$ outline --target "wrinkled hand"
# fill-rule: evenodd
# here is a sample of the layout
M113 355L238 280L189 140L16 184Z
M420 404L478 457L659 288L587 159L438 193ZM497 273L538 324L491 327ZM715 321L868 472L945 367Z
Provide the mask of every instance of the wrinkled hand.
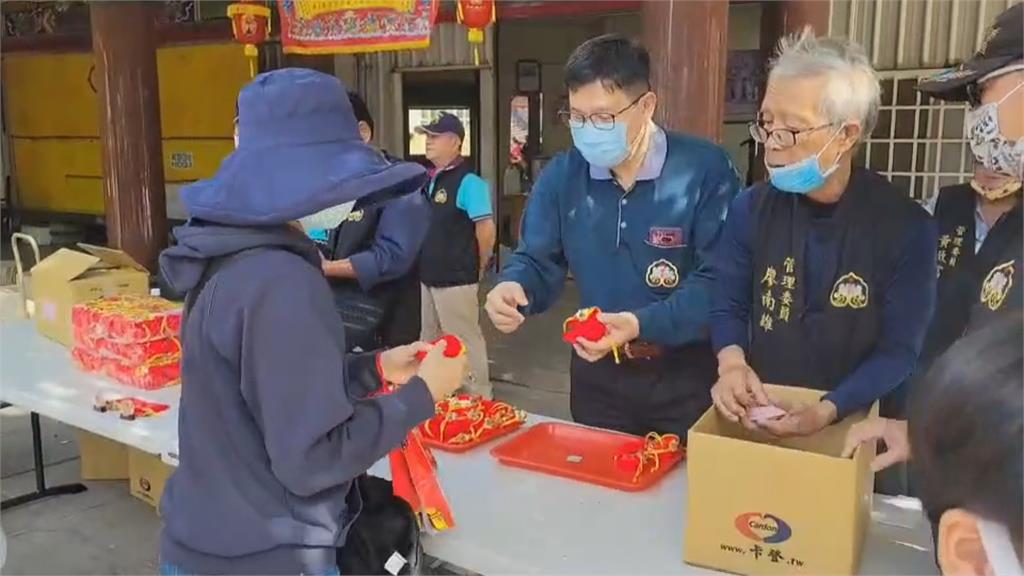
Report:
M834 422L837 416L837 409L832 402L825 400L816 403L799 406L788 410L788 414L778 419L756 424L757 428L772 436L779 438L798 436L807 436L817 432Z
M744 362L740 362L733 364L719 366L719 378L712 388L711 393L713 402L717 410L728 419L734 422L741 422L750 429L753 425L746 417L748 408L773 404L769 398L760 379L751 367Z
M524 315L517 308L521 306L527 306L529 302L522 286L516 282L501 282L492 289L487 296L485 304L485 309L495 327L501 332L507 334L514 332L525 320Z
M886 450L875 457L871 463L871 467L874 472L878 472L897 463L911 460L911 449L906 420L898 420L874 417L858 423L851 427L847 434L842 456L851 457L859 445L871 442L876 442L880 440L884 442Z
M572 346L580 357L589 362L595 362L603 358L615 348L621 348L627 343L639 337L640 331L639 321L635 314L628 312L619 313L602 313L596 318L606 326L607 332L605 336L596 342L580 339Z
M432 346L419 367L417 374L426 384L435 402L443 400L456 392L468 370L467 355L463 354L450 358L444 356L444 351L447 345L443 340Z
M411 344L393 348L380 353L380 362L383 374L383 378L389 382L399 385L404 384L417 373L420 363L416 357L417 353L430 350L434 346L424 342L415 342Z

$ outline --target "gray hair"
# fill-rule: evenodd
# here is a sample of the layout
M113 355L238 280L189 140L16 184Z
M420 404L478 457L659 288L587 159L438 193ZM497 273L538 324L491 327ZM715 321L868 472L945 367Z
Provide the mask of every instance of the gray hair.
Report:
M809 25L799 33L786 36L780 40L775 59L771 62L769 78L827 76L828 81L820 103L820 112L832 123L839 124L849 121L858 121L863 129L861 139L867 138L872 132L877 122L881 91L877 74L865 52L859 45L849 40L833 38L817 38Z

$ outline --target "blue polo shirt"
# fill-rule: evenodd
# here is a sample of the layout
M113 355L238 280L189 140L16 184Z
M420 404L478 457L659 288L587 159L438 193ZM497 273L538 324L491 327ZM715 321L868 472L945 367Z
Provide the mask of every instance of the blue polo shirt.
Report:
M520 245L500 274L501 281L514 281L522 285L530 302L524 312L532 315L547 310L560 296L567 273L571 271L579 288L583 307L596 306L607 312L631 311L638 316L642 339L667 346L677 346L707 339L713 277L713 256L728 207L739 188L737 176L726 153L711 142L657 129L633 190L625 191L612 177L611 171L590 166L575 149L560 154L545 167L532 189L522 224Z

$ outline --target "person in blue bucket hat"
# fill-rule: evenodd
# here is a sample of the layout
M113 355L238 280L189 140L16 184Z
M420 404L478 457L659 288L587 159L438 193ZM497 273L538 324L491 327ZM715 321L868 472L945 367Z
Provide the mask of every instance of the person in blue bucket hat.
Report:
M443 347L417 343L373 355L347 356L344 333L314 244L293 224L296 220L348 201L364 207L418 191L427 178L424 169L411 163L390 163L361 140L345 86L334 77L306 69L284 69L259 75L239 93L238 147L223 163L215 176L182 189L181 197L191 219L175 231L177 245L160 255L161 272L172 289L187 294L182 332L182 391L179 419L179 466L169 480L162 500L161 574L338 574L337 553L363 504L352 481L401 443L411 429L434 414L434 402L456 391L465 368L465 358L444 358ZM402 384L394 394L378 396L377 364L387 380ZM416 352L430 350L421 364L415 360Z

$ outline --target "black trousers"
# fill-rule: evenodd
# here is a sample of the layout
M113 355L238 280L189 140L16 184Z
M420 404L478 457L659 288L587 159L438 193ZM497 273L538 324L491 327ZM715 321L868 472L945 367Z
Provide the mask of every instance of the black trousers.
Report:
M570 370L571 389L570 404L573 419L582 424L643 436L650 432L677 434L685 444L687 431L711 405L710 390L716 379L717 363L709 345L705 343L671 350L664 355L653 359L629 359L622 356L622 364L615 364L611 354L596 363L590 363L573 354Z

